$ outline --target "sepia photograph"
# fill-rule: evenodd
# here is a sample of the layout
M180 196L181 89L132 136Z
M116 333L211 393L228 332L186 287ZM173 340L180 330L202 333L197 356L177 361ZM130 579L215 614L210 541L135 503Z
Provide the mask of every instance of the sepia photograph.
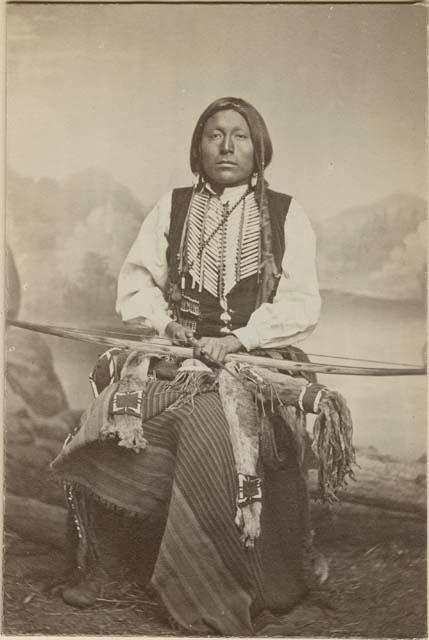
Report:
M2 634L59 636L427 638L427 378L427 6L395 3L49 3L13 2L6 5L5 192L5 327L3 587Z

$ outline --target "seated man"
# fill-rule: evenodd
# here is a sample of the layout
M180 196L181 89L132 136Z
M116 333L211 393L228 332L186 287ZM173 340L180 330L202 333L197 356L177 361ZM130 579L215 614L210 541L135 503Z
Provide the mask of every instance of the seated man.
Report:
M172 617L187 633L252 635L257 617L263 611L286 612L305 594L304 551L309 535L307 492L294 431L275 411L270 417L279 464L265 465L258 452L259 432L250 429L249 467L239 470L237 446L233 436L234 406L224 401L236 378L223 370L220 379L209 370L179 371L177 363L172 376L166 376L150 361L140 384L129 363L99 395L99 399L54 465L66 481L75 563L80 567L81 581L64 589L63 598L72 605L85 606L95 602L100 574L128 565L141 572L143 582L150 580ZM174 343L193 346L195 358L203 358L207 365L222 364L229 353L274 349L294 358L299 351L289 346L304 338L317 324L320 304L315 265L315 237L305 213L291 196L269 190L263 172L272 159L272 144L264 121L254 107L239 98L223 98L210 105L198 120L191 143L191 168L196 177L195 186L176 189L163 197L146 218L119 275L117 308L126 322L151 326ZM135 399L135 419L145 430L134 451L126 442L134 427L131 419L120 428L107 426L103 433L120 434L121 441L91 437L118 407L126 384L127 394ZM250 534L251 544L243 544L243 524L237 516L237 505L257 514L259 530ZM262 414L251 405L249 423L257 424ZM118 366L121 354L109 353L112 372ZM134 371L145 368L139 360ZM243 411L236 426L243 426ZM262 511L249 506L261 503ZM185 395L192 396L192 402L183 401Z

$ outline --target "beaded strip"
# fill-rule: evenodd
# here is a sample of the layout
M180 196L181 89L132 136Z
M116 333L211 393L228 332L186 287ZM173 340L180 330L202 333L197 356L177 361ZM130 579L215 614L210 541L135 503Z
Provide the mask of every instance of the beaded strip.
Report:
M226 236L226 225L223 225L221 229L220 252L219 262L218 283L219 298L224 301L224 292L225 270L225 258ZM225 220L228 218L231 212L228 208L228 202L223 207L225 214Z
M200 259L200 275L199 292L201 293L204 285L205 265L206 245L207 247L208 243L204 243L204 239L206 234L207 218L207 213L209 205L210 199L209 199L206 206L202 223L201 231L200 236L200 247L199 251Z
M239 234L239 239L237 252L236 257L236 267L235 271L236 275L236 279L237 283L240 279L241 273L241 259L243 247L243 241L245 213L245 203L243 200L243 203L240 221Z
M188 329L193 332L196 332L197 328L197 324L196 320L194 320L184 317L186 318L182 318L181 323L184 328Z
M238 473L238 483L237 506L242 507L253 502L258 502L262 501L262 482L261 477Z
M78 538L77 552L76 557L78 570L84 570L86 566L86 560L87 556L88 544L85 528L79 514L78 504L74 494L73 488L71 484L67 482L64 482L64 486L65 496L71 513Z
M324 385L313 383L302 387L298 401L298 405L301 410L306 413L312 413L317 414L318 412L320 401L322 397L323 393L326 389Z

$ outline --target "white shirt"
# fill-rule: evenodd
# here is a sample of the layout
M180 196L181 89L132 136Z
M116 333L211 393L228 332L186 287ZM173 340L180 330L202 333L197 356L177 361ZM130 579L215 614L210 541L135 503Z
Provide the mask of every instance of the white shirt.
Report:
M246 326L233 331L248 351L257 347L277 348L298 342L311 333L317 323L320 312L320 299L315 262L316 241L314 233L306 214L296 200L292 199L285 223L285 250L282 262L282 273L273 303L264 303L252 313ZM171 319L163 292L167 284L168 266L166 258L172 201L172 191L169 191L155 206L147 216L119 274L116 309L124 321L143 318L148 326L153 326L161 336ZM231 206L242 196L246 186L226 188L220 197L223 203L228 201Z

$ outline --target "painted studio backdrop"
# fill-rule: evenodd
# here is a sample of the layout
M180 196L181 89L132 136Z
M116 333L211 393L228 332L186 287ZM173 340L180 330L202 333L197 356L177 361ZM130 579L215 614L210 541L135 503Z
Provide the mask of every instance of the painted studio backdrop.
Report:
M7 8L7 241L12 250L21 283L20 319L44 322L67 322L82 326L119 322L114 313L116 279L121 264L149 208L170 188L192 184L188 158L192 130L201 111L215 98L232 94L254 103L266 119L274 144L274 160L266 176L273 188L295 195L307 211L318 237L318 270L324 300L320 324L303 346L307 352L415 364L422 362L425 339L425 121L426 77L424 8L406 6L286 6L20 5ZM354 418L356 446L375 447L385 454L415 460L425 453L425 380L421 378L378 379L337 377L328 381L347 398ZM101 348L47 337L68 402L72 408L82 409L91 397L87 377Z

